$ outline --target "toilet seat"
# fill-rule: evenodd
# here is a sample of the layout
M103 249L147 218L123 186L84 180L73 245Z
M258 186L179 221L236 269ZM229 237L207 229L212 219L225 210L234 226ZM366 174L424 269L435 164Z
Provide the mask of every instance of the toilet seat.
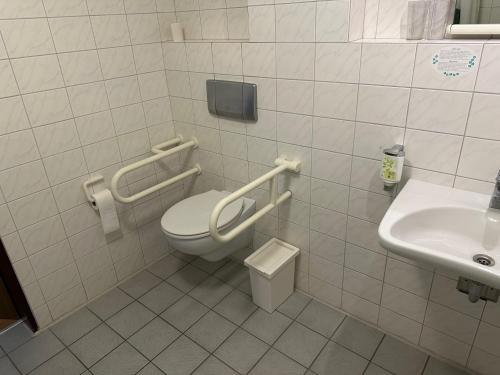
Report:
M164 233L171 237L177 238L192 239L209 236L209 217L215 206L219 201L231 193L225 191L221 192L216 190L212 190L205 193L199 194L185 199L177 203L166 211L161 220L161 226ZM243 199L238 199L227 206L223 211L218 222L218 228L223 230L229 226L240 217L243 210L244 204Z

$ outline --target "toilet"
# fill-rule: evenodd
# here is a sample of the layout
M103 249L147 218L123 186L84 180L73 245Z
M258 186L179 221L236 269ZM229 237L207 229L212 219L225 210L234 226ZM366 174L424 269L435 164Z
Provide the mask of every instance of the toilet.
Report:
M253 226L248 228L230 242L226 243L216 242L209 233L209 217L218 202L230 194L231 192L212 190L207 192L195 195L178 202L167 210L161 220L161 227L168 240L169 246L182 253L199 256L205 260L214 262L228 256L238 250L248 247L252 241L253 233ZM224 233L234 228L255 213L255 200L243 197L228 205L222 212L218 222L219 230Z

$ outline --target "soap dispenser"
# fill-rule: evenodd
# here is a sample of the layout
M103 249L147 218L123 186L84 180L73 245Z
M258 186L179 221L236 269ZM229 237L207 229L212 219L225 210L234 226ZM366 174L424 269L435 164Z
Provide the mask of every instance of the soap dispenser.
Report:
M392 190L396 184L400 182L402 175L405 154L403 145L397 144L389 148L383 149L382 166L381 164L380 176L384 182L384 190Z

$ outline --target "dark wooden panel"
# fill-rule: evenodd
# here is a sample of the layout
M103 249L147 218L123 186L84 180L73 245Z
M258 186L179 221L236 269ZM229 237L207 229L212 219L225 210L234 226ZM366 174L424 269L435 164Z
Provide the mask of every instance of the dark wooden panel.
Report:
M4 285L6 294L10 297L13 306L18 317L22 318L26 318L27 321L31 326L34 331L38 330L38 326L24 294L20 284L16 276L13 268L2 241L0 239L0 278ZM1 291L0 292L0 304L2 300Z

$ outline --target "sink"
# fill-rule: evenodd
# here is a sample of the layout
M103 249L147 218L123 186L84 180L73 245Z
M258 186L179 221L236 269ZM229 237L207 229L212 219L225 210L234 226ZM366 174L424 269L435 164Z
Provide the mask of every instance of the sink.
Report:
M379 227L379 237L383 246L401 256L445 268L457 274L500 289L500 210L488 209L490 196L451 188L410 179L388 209Z

